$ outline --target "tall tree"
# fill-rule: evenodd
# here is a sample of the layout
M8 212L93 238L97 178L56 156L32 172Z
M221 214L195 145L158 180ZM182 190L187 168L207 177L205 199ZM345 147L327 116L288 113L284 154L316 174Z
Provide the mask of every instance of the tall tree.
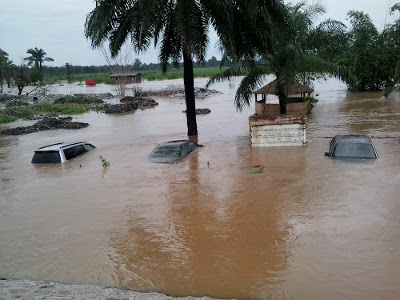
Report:
M28 84L29 84L29 78L27 74L27 67L23 64L19 65L21 66L15 66L13 72L13 76L18 89L18 95L21 95L24 87Z
M392 24L386 27L382 34L384 42L384 49L390 52L389 56L392 67L388 66L389 70L395 70L389 73L389 77L386 82L385 89L384 97L388 97L393 90L400 84L400 15L396 21ZM391 7L391 14L400 13L400 2Z
M280 109L281 114L286 114L287 97L293 83L303 74L327 74L339 77L347 76L346 69L322 59L323 54L319 55L319 49L327 50L325 42L331 38L340 36L340 32L344 32L344 25L336 21L328 20L314 27L314 20L325 12L324 7L318 3L307 6L304 1L295 5L288 5L286 17L283 22L276 22L272 25L266 20L260 19L262 23L250 24L256 26L251 29L253 37L248 38L247 48L240 51L242 56L238 63L211 78L210 83L239 75L245 75L238 88L235 98L236 107L240 110L244 105L248 105L253 92L264 80L266 76L271 74L275 75L277 82L277 88L276 93L279 99ZM236 51L227 48L229 54ZM270 28L271 34L263 29ZM265 36L273 36L266 40Z
M123 44L129 39L137 52L148 50L153 38L155 46L160 42L159 57L163 72L166 72L168 67L171 62L177 65L183 58L185 95L187 118L188 137L198 135L195 106L193 67L193 60L204 61L206 49L209 43L208 36L209 24L212 24L220 38L222 44L227 46L246 42L241 38L243 33L248 30L242 16L250 12L261 10L265 11L264 17L269 19L273 16L280 15L281 0L255 0L245 1L223 0L218 1L212 0L98 0L96 4L96 8L88 14L85 26L86 37L90 39L93 47L99 47L108 40L112 56L117 55Z
M50 57L46 57L45 55L47 54L43 49L39 49L36 47L33 49L28 49L27 52L30 56L23 59L27 61L28 61L28 66L30 66L34 65L34 67L39 69L42 74L43 72L43 68L42 66L45 61L54 61L54 59Z
M12 61L8 59L8 53L0 49L0 90L2 93L3 89L2 90L4 79L7 83L9 88L10 86L10 74L12 65Z

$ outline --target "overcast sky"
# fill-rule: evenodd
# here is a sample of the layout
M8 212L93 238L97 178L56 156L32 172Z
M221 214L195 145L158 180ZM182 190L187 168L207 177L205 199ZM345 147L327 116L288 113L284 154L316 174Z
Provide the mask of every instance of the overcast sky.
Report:
M84 25L87 14L95 7L94 0L0 0L0 48L8 53L15 64L19 64L26 55L27 49L36 47L44 49L48 56L54 58L55 62L45 62L50 66L61 66L68 62L74 65L104 65L106 61L102 53L98 50L92 50L89 43L84 36ZM392 22L394 18L389 16L388 9L400 0L324 0L320 1L325 5L327 12L322 19L332 18L348 24L346 20L346 15L349 10L358 10L369 14L378 31L383 29L385 22ZM153 49L140 56L132 55L132 61L137 57L144 63L157 62L157 53ZM208 58L212 56L221 57L215 48L216 38L212 33L209 49L207 53ZM297 3L301 1L292 0L287 2Z

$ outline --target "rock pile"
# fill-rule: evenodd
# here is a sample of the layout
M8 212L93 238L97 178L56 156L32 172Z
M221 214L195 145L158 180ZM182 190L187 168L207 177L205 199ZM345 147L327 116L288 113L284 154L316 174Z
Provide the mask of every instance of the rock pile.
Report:
M195 109L196 116L197 115L208 114L212 111L210 109L206 108L197 108L199 109ZM185 111L181 111L184 113L186 113L186 110L183 110Z
M150 108L158 105L158 101L157 103L154 99L147 98L135 97L128 96L123 98L119 101L123 104L110 105L105 109L105 113L108 114L125 113L127 112L134 111L140 108Z
M41 120L30 126L12 128L1 131L0 133L4 135L16 135L27 134L40 131L54 129L79 129L88 127L89 125L88 123L78 122L71 122L72 117L63 117L55 118L51 117L47 117Z

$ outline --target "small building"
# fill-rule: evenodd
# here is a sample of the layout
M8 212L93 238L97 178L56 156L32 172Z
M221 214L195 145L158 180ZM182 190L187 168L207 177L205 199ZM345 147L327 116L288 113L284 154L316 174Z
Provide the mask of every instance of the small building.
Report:
M141 81L141 74L139 73L127 73L123 74L115 74L109 75L111 82L111 84L126 83L140 83Z
M268 95L276 95L277 85L277 79L268 84L258 90L254 92L255 96L255 111L256 115L273 115L280 114L280 110L279 101L278 103L270 101L267 98ZM309 101L305 100L308 95L309 97L314 90L307 86L296 83L298 82L294 83L288 96L286 110L286 114L306 114L308 109Z
M313 89L295 82L288 96L288 98L285 115L281 115L279 102L276 96L270 96L271 99L267 99L267 95L276 95L277 85L276 80L255 91L255 114L249 117L251 140L252 147L288 146L298 146L306 144L306 114L308 110L309 101L305 98L313 93Z

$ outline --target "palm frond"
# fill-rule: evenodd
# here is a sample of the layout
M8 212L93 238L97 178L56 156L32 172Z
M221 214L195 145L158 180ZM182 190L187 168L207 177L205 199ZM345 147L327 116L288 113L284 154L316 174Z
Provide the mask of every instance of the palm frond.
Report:
M253 67L248 75L243 78L236 92L235 99L235 105L237 110L240 111L242 110L244 106L249 106L251 97L255 89L260 86L265 78L266 74L266 70L262 67Z
M228 68L227 68L220 71L220 72L213 76L207 81L206 86L207 87L214 83L219 82L226 80L229 80L235 77L242 76L246 74L247 74L248 70L247 68L240 66L233 66Z

